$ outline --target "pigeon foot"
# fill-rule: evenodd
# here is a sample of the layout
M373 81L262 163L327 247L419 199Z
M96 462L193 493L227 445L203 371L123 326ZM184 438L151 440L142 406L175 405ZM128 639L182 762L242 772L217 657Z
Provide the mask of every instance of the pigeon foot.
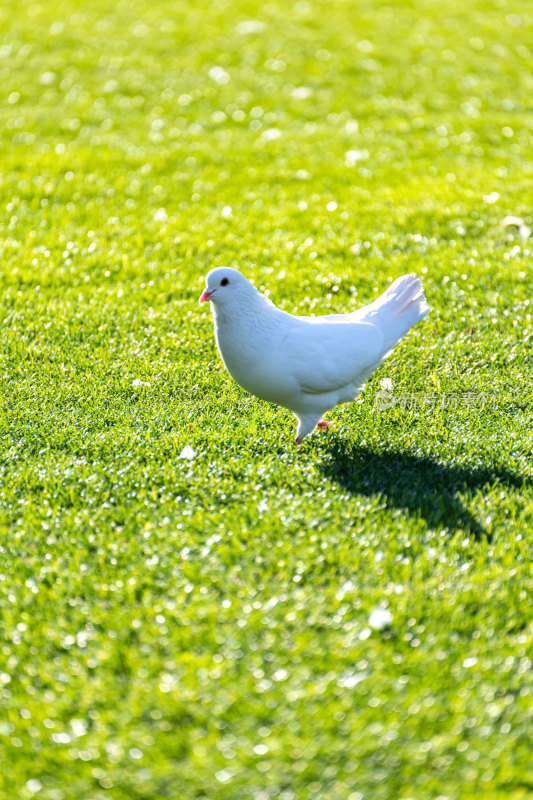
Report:
M323 431L327 430L335 424L331 421L329 421L322 419L317 423L317 428L322 431Z

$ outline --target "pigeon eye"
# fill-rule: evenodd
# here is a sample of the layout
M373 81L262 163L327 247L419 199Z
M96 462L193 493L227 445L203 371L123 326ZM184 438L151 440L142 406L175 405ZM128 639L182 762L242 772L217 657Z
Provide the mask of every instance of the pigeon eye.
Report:
M225 286L229 284L229 279L225 277L220 281L220 285L223 286Z

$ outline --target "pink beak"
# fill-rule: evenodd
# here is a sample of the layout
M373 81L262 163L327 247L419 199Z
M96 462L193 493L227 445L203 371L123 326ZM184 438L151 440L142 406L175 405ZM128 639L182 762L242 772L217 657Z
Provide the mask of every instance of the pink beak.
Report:
M209 300L214 291L214 289L208 290L210 289L205 289L201 295L199 299L199 303L201 304Z

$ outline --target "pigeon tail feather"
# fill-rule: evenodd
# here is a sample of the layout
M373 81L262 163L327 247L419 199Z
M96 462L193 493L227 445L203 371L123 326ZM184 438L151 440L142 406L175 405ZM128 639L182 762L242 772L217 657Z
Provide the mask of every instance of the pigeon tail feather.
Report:
M368 308L365 319L380 325L384 334L384 359L414 324L415 324L428 314L430 310L426 300L421 282L415 274L409 274L399 278L375 301Z

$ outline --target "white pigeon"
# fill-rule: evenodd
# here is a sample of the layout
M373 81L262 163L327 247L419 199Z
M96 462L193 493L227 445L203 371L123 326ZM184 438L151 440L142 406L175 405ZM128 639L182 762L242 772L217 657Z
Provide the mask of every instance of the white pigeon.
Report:
M208 272L205 289L198 302L210 301L212 305L216 343L222 359L228 371L238 384L257 397L290 409L298 419L297 444L317 428L326 428L333 423L323 420L324 413L339 404L354 400L365 383L410 328L429 312L422 285L415 274L401 276L375 301L351 313L313 317L295 316L278 308L262 294L235 268L219 267Z

